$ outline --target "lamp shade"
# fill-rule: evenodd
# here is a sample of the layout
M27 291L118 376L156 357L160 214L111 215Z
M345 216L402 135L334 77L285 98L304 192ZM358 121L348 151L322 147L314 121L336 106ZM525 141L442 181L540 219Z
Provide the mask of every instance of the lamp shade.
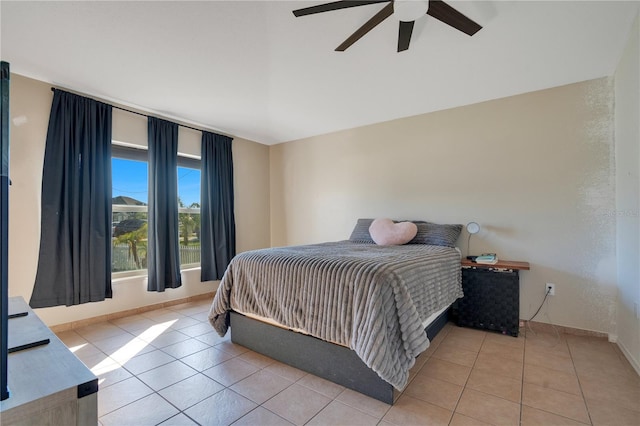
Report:
M469 222L466 227L468 233L471 234L475 234L479 232L480 230L480 226L478 223L474 222Z

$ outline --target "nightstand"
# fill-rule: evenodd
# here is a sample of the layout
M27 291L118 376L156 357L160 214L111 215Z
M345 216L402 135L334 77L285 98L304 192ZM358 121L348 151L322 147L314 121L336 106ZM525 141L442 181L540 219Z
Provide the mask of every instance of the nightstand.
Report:
M463 258L461 262L462 272L462 284L464 297L459 299L454 305L454 316L458 325L500 332L517 338L519 330L519 271L530 269L528 262L502 260L492 265L478 264Z

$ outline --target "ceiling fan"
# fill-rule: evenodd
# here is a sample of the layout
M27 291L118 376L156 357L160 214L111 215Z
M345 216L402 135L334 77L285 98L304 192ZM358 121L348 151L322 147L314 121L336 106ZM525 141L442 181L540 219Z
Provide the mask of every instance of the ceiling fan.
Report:
M471 36L480 30L481 26L441 0L364 0L362 1L336 1L295 10L292 13L297 17L354 7L378 3L389 3L365 23L334 50L339 51L344 51L391 15L395 15L399 21L399 31L397 52L408 50L415 21L425 15L429 15Z

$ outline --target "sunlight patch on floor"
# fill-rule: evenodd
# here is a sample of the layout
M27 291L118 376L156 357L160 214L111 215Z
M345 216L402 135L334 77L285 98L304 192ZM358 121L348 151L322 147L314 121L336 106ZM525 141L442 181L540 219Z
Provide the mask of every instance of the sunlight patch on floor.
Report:
M115 351L107 358L90 369L97 376L103 375L119 368L134 357L154 340L171 327L177 320L170 320L150 327L139 335ZM79 345L76 350L85 345Z
M74 353L86 346L87 346L88 343L83 343L78 345L69 347L69 350L73 353Z

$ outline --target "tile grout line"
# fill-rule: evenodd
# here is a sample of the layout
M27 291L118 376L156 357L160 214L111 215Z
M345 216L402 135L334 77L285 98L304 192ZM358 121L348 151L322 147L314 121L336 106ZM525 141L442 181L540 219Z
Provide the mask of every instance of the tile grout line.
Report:
M565 341L569 354L572 364L573 369L576 377L584 405L587 412L587 415L589 419L590 424L593 425L593 422L589 408L586 397L583 390L581 381L576 368L572 350L569 342Z
M527 348L526 350L527 344L527 331L525 326L523 332L524 343L522 359L522 378L520 384L520 404L519 402L520 410L519 423L521 426L523 419L523 398L524 394L525 372L525 364L526 356Z
M461 393L456 403L452 412L452 415L449 421L450 425L455 415L462 396L467 388L467 385L476 363L486 339L487 335L485 331L485 333L475 358L473 364L470 369L469 374L466 379Z

